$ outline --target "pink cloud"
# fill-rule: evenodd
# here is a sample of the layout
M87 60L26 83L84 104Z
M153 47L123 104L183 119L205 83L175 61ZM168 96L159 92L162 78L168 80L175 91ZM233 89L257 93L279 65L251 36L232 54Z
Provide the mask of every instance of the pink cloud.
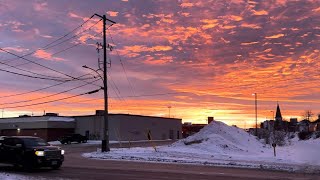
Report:
M284 34L278 34L274 35L265 37L267 39L276 39L282 37L284 37Z
M47 2L42 2L44 3L35 3L33 6L34 10L37 11L42 11L47 10L47 6L48 6Z
M182 3L179 5L183 8L189 8L194 6L194 4L193 3L189 3L185 2L187 3Z
M114 17L118 16L118 13L120 12L112 11L107 11L107 14L110 16Z
M257 11L253 10L253 14L258 16L263 15L268 15L268 12L264 10Z
M53 54L48 52L44 50L39 49L41 50L37 50L34 55L36 57L43 59L54 61L60 61L64 60L62 58L54 57L51 55Z
M4 48L5 50L10 51L14 51L20 53L28 51L30 49L22 48L19 46L15 47L8 47Z

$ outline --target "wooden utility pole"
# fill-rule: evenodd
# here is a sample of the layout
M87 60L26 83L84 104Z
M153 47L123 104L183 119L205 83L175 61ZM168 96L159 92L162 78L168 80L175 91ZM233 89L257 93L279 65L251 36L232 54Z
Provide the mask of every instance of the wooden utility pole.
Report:
M114 24L117 23L113 21L106 18L106 15L101 16L101 15L96 14L94 15L100 17L103 21L103 44L104 56L103 65L103 80L104 88L103 86L104 92L104 113L103 132L102 142L101 151L103 152L110 151L109 142L109 137L108 110L108 100L107 81L107 56L106 47L107 49L106 40L106 21L108 21Z

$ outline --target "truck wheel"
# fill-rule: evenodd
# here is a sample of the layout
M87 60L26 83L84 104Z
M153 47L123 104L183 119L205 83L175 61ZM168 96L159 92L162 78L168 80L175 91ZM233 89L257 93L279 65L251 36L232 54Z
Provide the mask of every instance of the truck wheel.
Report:
M14 167L14 169L20 170L21 168L22 166L23 168L23 161L21 155L15 155L15 161L13 165Z
M36 166L32 163L28 162L29 161L24 160L22 164L22 169L27 172L31 172L35 170Z

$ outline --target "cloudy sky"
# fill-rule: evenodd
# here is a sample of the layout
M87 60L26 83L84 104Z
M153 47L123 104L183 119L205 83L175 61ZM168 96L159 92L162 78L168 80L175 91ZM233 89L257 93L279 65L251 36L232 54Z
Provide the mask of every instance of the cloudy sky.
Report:
M102 82L94 72L81 66L86 65L96 70L99 68L98 58L103 59L102 50L98 54L96 43L102 43L102 24L98 17L89 18L95 13L104 15L118 24L107 23L107 42L114 47L108 54L109 67L108 74L109 109L111 113L125 113L182 118L184 122L205 123L208 116L212 116L229 124L236 124L241 127L251 127L255 122L254 99L253 93L257 93L258 103L258 120L272 119L278 101L284 118L300 117L305 110L311 110L315 115L320 113L319 65L320 41L320 0L204 0L112 0L108 1L94 0L47 1L1 0L0 5L0 97L0 106L3 118L26 114L41 115L45 112L56 112L62 115L76 115L93 114L96 109L103 109L103 91L88 95L76 96L84 93L98 89Z

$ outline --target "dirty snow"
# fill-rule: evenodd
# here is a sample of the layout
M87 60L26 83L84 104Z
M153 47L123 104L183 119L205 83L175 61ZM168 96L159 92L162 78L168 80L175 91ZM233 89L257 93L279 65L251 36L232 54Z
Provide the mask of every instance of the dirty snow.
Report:
M33 176L29 175L31 176L17 174L13 173L0 172L0 179L3 180L35 180L33 179L42 180L53 180L51 179L60 180L65 180L67 179L61 178L49 178L38 176Z
M209 165L255 168L309 172L320 172L320 156L317 155L320 148L320 140L298 141L297 139L293 140L290 146L280 147L275 148L278 156L274 157L273 150L270 146L265 146L253 136L238 128L229 126L221 122L213 121L196 134L185 139L180 140L173 144L168 146L160 146L155 149L151 147L145 148L131 148L113 149L109 152L103 153L99 152L85 153L82 155L87 158L104 159L129 160L175 163L183 163Z

